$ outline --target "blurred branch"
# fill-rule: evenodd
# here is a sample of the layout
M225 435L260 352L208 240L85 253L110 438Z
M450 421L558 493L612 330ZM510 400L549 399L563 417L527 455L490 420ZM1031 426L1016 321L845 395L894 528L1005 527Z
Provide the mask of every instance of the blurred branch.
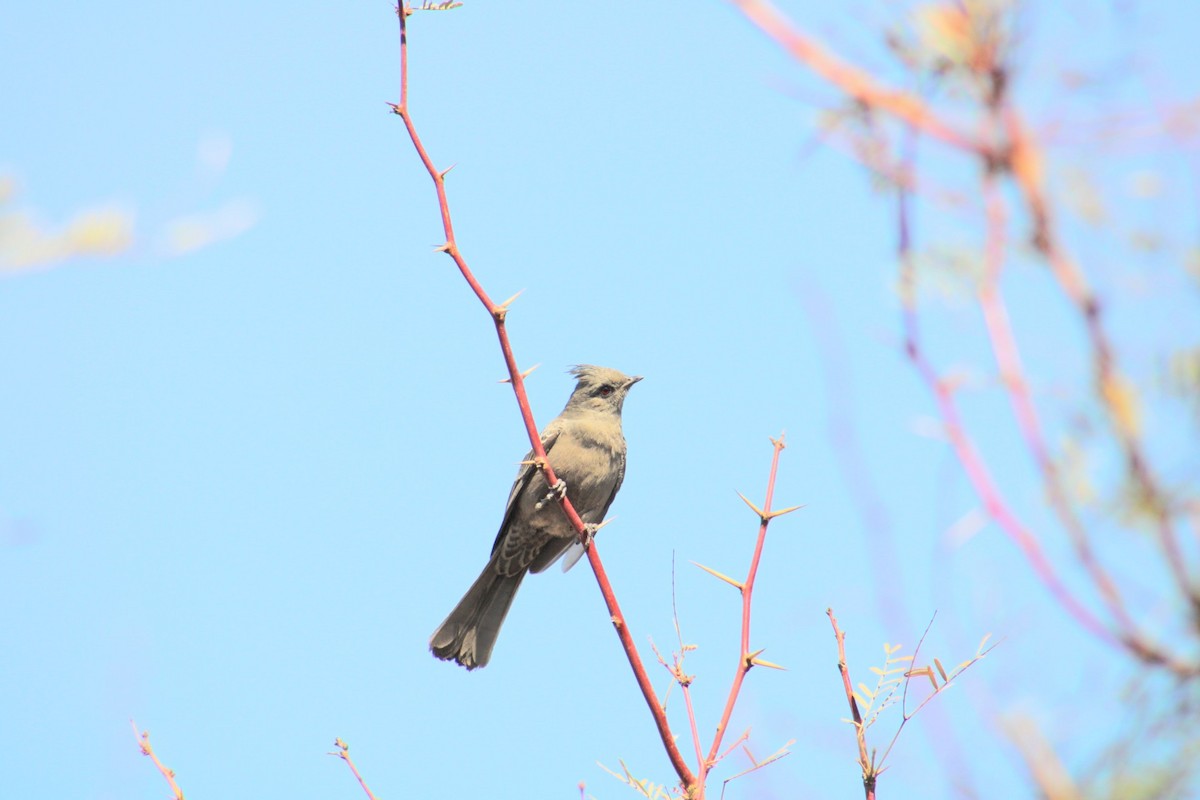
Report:
M174 771L166 767L159 759L150 744L149 732L140 732L134 722L129 720L142 754L149 757L168 783L174 795L177 800L184 800L184 793L175 780L175 775Z
M1114 435L1120 444L1129 473L1140 494L1140 504L1154 519L1163 556L1181 594L1189 602L1194 619L1200 620L1200 585L1189 576L1173 520L1174 511L1149 462L1141 442L1130 387L1117 366L1115 350L1102 315L1101 305L1080 269L1064 246L1045 193L1041 166L1042 160L1038 147L1016 109L1000 101L999 112L1007 131L1010 149L1008 167L1023 197L1032 222L1034 247L1047 263L1064 293L1082 318L1092 351L1096 393L1107 414ZM1160 659L1152 649L1142 651L1143 657L1179 671L1168 656ZM1200 673L1200 665L1187 665L1189 674ZM1135 641L1129 645L1138 650L1141 644Z
M1180 661L1151 640L1129 613L1116 583L1100 562L1089 537L1064 489L1058 469L1051 457L1043 435L1036 407L1030 395L1020 353L1000 287L1000 279L1005 260L1006 214L1004 201L993 175L985 172L982 183L986 217L985 276L979 292L979 300L1002 382L1009 396L1021 434L1041 474L1050 504L1067 534L1082 566L1099 593L1114 621L1116 638L1136 656L1150 662L1164 664L1180 675L1187 675L1197 667Z
M793 58L865 106L880 109L938 139L969 153L981 154L986 152L985 146L941 119L926 102L911 94L886 87L867 71L842 60L797 28L767 0L730 0L748 20L787 51Z
M905 351L915 368L934 396L945 433L987 513L1018 547L1037 576L1061 605L1087 630L1102 640L1114 644L1115 639L1105 625L1075 597L1062 581L1051 561L1045 556L1039 543L1018 519L1002 495L960 418L951 383L940 377L922 350L916 300L916 276L912 258L909 201L909 193L900 190L898 204L898 256L901 274L900 284Z
M1004 721L1003 730L1023 761L1040 796L1049 800L1083 800L1084 795L1075 784L1065 766L1032 717L1020 714Z
M1115 347L1102 317L1100 304L1084 274L1064 247L1044 186L1044 158L1027 125L1009 101L1011 37L1004 4L929 4L916 13L937 36L939 71L965 77L978 104L979 131L971 137L948 126L925 99L890 89L871 73L838 58L792 24L766 0L730 0L755 25L777 42L797 61L859 103L867 112L875 108L903 122L912 134L922 134L976 158L984 210L986 274L978 295L992 349L1021 435L1039 471L1053 509L1086 575L1100 597L1112 624L1095 614L1066 584L1035 534L1026 527L1003 495L960 417L951 383L939 375L921 348L910 227L910 198L918 180L909 155L894 161L869 142L853 150L869 168L893 176L899 196L899 248L901 297L906 354L934 395L948 439L988 514L1020 550L1032 570L1060 604L1084 629L1101 639L1122 648L1146 664L1162 666L1180 677L1200 676L1200 663L1182 658L1155 642L1129 611L1116 582L1104 567L1065 489L1045 440L999 285L1006 256L1007 212L997 179L1008 175L1021 197L1031 223L1034 248L1083 322L1092 359L1095 391L1137 493L1136 504L1153 519L1163 563L1200 626L1200 582L1190 574L1173 518L1185 511L1174 506L1151 465L1140 436L1133 389L1116 364Z
M446 170L437 170L423 143L411 115L408 103L408 38L407 19L413 10L402 3L396 10L400 28L400 102L391 105L393 112L401 118L415 150L434 184L445 240L438 250L450 256L462 276L492 318L509 375L535 458L551 487L558 482L544 450L524 386L524 376L517 365L505 325L509 305L515 297L499 304L494 303L473 274L460 250L455 236L445 184ZM605 571L595 542L587 542L586 527L564 493L559 499L564 512L587 548L587 555L619 638L640 689L653 717L665 750L685 790L690 793L696 788L697 780L686 764L636 648Z

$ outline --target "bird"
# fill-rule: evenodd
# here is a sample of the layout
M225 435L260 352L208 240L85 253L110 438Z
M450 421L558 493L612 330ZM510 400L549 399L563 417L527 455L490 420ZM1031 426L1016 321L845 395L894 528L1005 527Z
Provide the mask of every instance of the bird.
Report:
M592 534L603 520L625 478L626 446L620 418L627 393L643 376L630 377L612 368L578 364L569 371L578 381L561 414L545 426L539 437L559 484L550 487L531 450L521 462L489 560L471 587L432 635L428 644L435 658L455 662L469 670L487 665L504 619L527 572L540 573L571 549L562 569L569 569L584 551L576 531L559 503L562 491Z

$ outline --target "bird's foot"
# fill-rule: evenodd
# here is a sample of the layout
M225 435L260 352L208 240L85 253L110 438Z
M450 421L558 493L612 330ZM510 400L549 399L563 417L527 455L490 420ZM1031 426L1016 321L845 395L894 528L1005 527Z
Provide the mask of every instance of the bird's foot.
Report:
M562 479L558 479L550 488L546 495L535 506L535 510L541 510L547 502L560 502L566 497L567 489L567 484Z
M593 523L585 523L582 543L585 550L589 548L598 531L603 525L603 523L599 524Z

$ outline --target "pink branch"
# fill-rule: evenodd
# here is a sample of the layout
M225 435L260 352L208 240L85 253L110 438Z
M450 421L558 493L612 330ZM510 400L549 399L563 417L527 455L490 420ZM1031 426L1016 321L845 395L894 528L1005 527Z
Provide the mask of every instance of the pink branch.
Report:
M1169 503L1152 472L1137 433L1113 397L1122 390L1122 380L1116 365L1115 352L1103 322L1100 305L1081 271L1061 244L1044 190L1038 148L1016 111L1010 107L1004 107L1002 116L1011 147L1010 165L1014 179L1023 196L1033 222L1035 247L1046 261L1063 291L1082 316L1092 350L1099 398L1105 407L1115 435L1120 443L1129 472L1156 520L1160 547L1180 592L1191 604L1194 612L1200 616L1200 587L1188 573L1185 559L1179 544ZM1190 666L1189 672L1194 675L1200 666Z
M987 230L985 252L987 266L985 278L980 291L980 302L993 351L1020 430L1041 473L1051 505L1068 535L1081 563L1117 624L1121 642L1138 657L1183 667L1148 638L1129 614L1115 582L1101 564L1092 547L1090 539L1067 496L1044 438L1036 408L1032 400L1021 362L1020 353L999 285L1004 262L1006 219L1004 201L992 177L988 174L983 180Z
M1064 585L1034 537L1019 521L1004 499L961 422L951 387L941 380L921 349L915 295L915 277L912 265L907 192L900 191L898 206L898 256L902 269L903 319L906 353L935 398L944 428L951 445L988 514L1018 547L1037 576L1061 605L1086 629L1104 641L1115 644L1114 636Z

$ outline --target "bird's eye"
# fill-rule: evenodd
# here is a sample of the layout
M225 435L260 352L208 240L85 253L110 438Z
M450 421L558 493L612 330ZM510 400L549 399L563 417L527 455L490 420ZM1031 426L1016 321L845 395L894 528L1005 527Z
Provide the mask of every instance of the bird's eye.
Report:
M603 397L609 397L613 392L613 386L607 384L600 387L598 391L599 395Z

